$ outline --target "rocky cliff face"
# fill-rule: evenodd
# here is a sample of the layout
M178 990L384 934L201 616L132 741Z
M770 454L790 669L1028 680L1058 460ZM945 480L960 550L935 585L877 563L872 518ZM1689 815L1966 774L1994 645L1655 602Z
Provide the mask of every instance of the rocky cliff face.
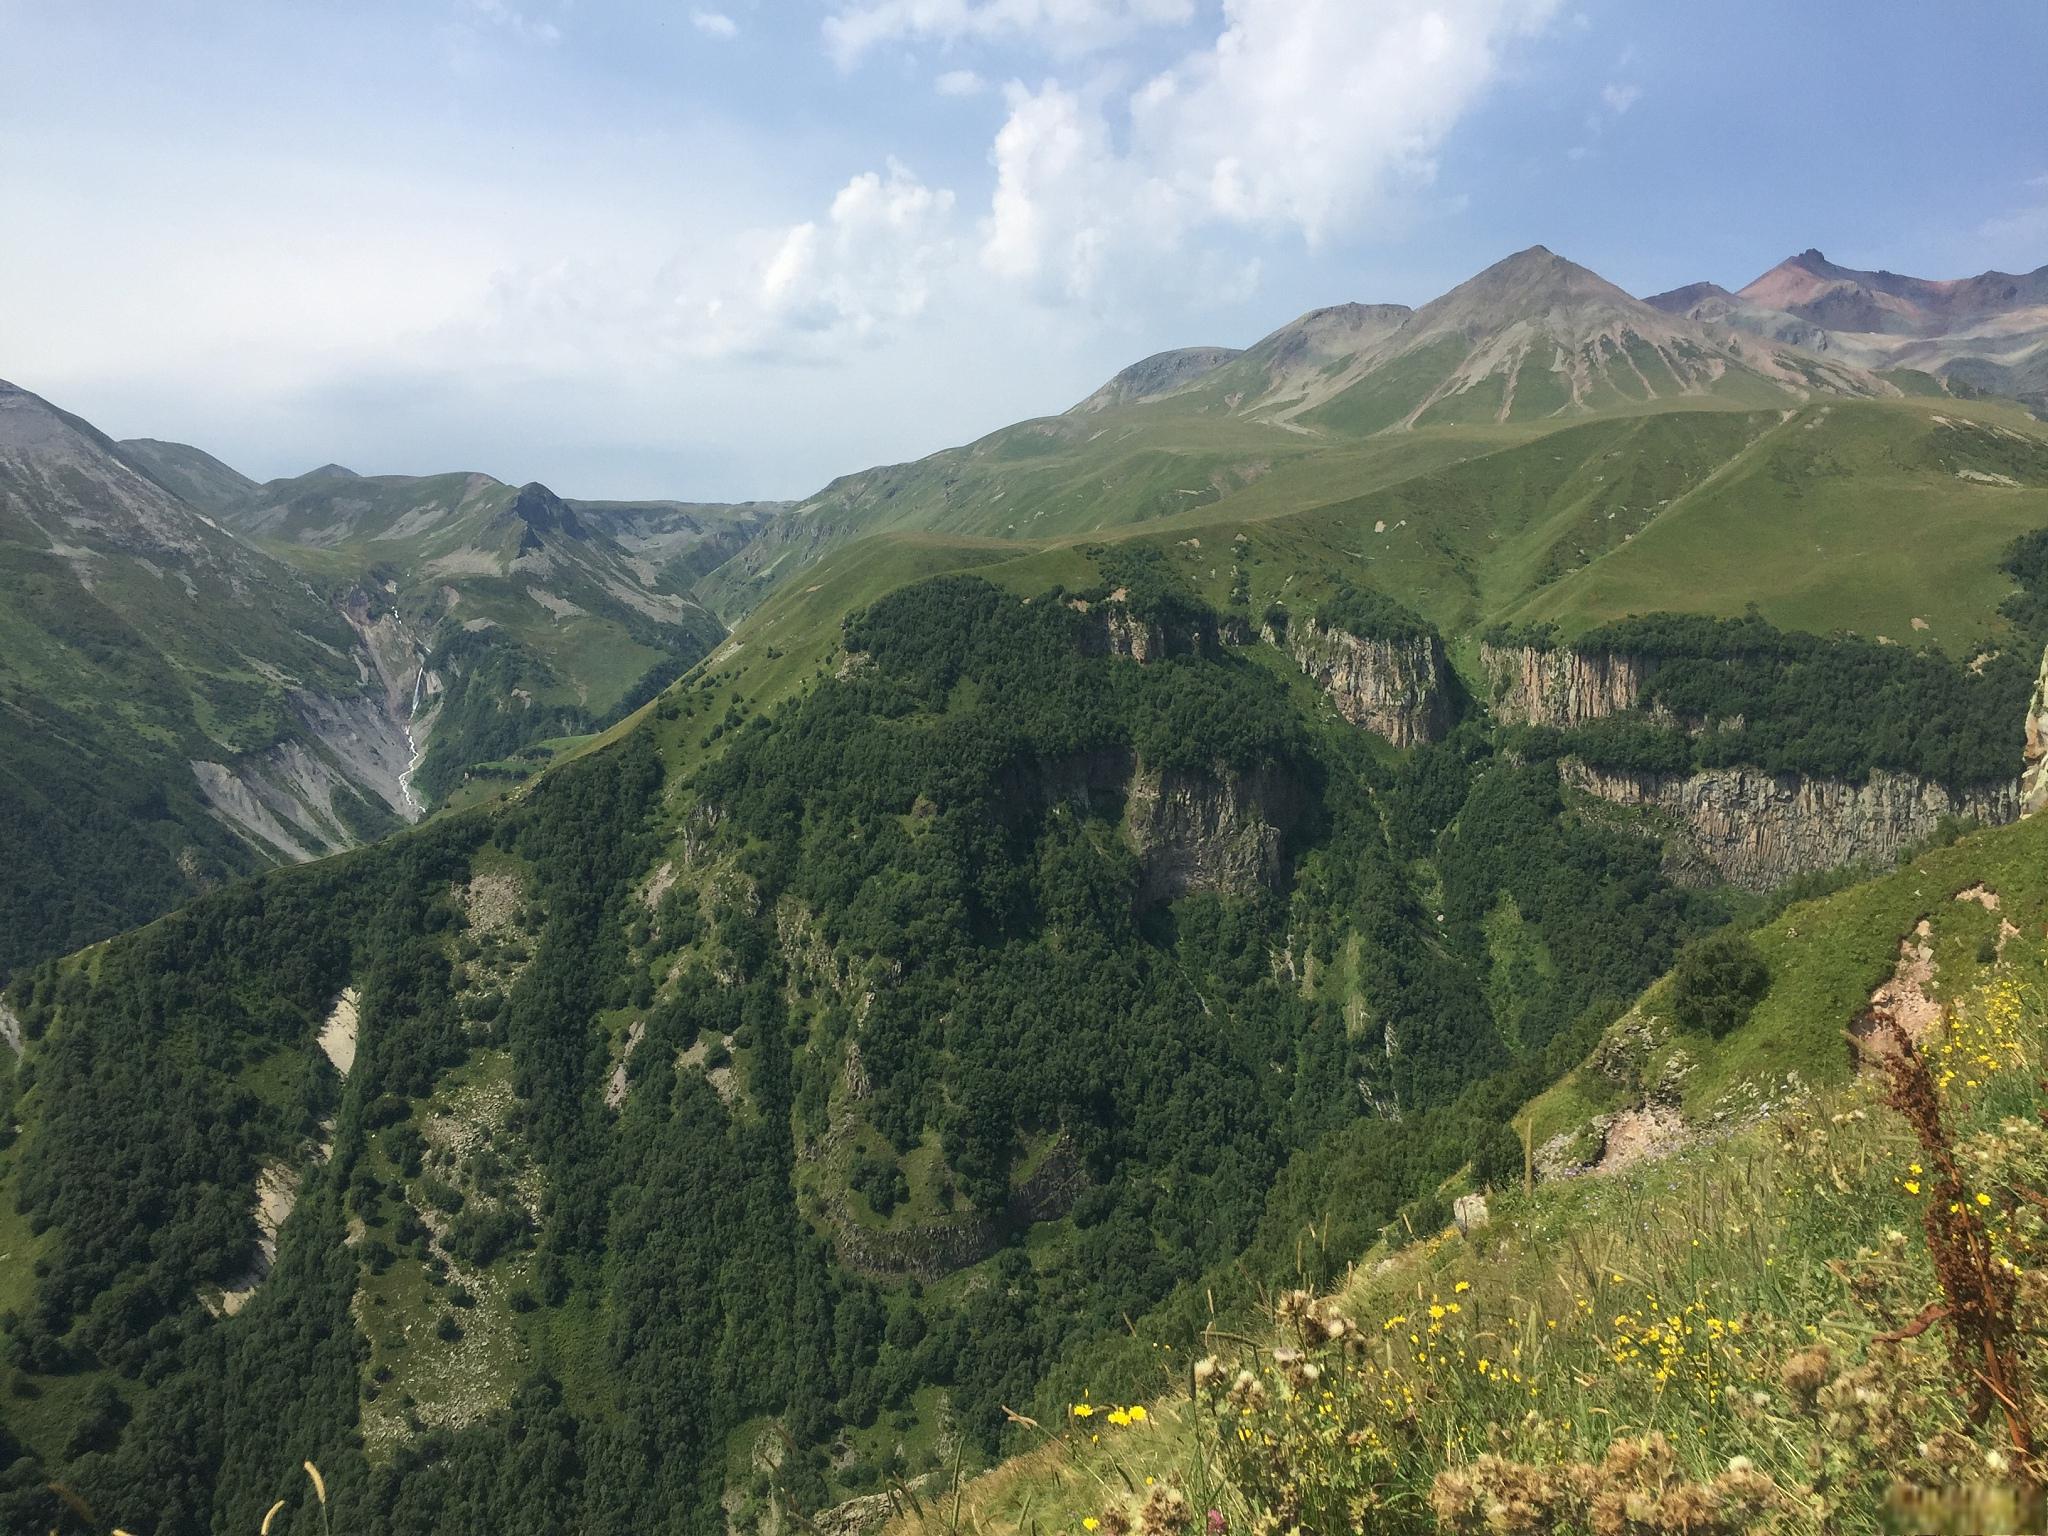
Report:
M407 792L407 779L418 758L405 728L367 695L344 699L295 691L290 696L299 721L299 733L263 751L238 755L227 762L195 760L190 765L211 810L268 858L302 863L354 846L360 840L336 802L359 796L367 810L385 810L406 821L415 820L420 810Z
M1566 785L1619 805L1656 810L1675 818L1697 854L1724 879L1750 889L1765 890L1794 877L1854 863L1890 864L1901 850L1928 837L1944 817L1954 816L1997 825L2017 819L2021 810L2020 782L1979 786L1961 792L1902 774L1875 771L1863 785L1736 767L1683 775L1613 771L1568 759L1560 766Z
M1487 696L1497 718L1504 723L1569 728L1633 707L1653 672L1655 664L1641 658L1609 653L1584 654L1568 648L1544 649L1526 646L1481 646L1480 663L1486 682Z
M1202 892L1242 895L1276 886L1284 870L1286 833L1300 813L1300 796L1294 783L1277 769L1219 778L1208 774L1148 770L1139 765L1126 791L1125 814L1143 869L1139 901L1146 904Z
M1300 668L1330 696L1343 718L1404 748L1439 740L1451 726L1447 665L1440 640L1434 634L1410 641L1368 640L1312 620L1293 626L1286 647Z
M1152 769L1124 750L1108 750L1055 759L1015 763L1004 778L1005 797L1018 808L1042 810L1063 802L1125 822L1142 867L1138 900L1142 906L1198 893L1245 895L1277 885L1285 871L1285 840L1303 809L1301 789L1283 769L1267 769L1245 775Z
M2021 781L2022 814L2031 815L2048 805L2048 650L2044 650L2040 672L2025 717L2024 769Z
M1205 627L1195 624L1168 626L1156 620L1141 619L1120 602L1113 599L1089 609L1084 608L1085 620L1081 629L1081 645L1084 655L1104 655L1149 664L1171 656L1199 654L1213 642Z

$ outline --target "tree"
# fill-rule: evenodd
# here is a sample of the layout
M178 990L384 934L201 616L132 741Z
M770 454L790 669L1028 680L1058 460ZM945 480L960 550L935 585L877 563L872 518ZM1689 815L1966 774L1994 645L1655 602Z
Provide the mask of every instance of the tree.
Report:
M1673 1008L1678 1027L1689 1032L1704 1033L1718 1040L1745 1022L1770 986L1770 974L1761 954L1748 934L1723 932L1705 938L1682 951L1674 976Z

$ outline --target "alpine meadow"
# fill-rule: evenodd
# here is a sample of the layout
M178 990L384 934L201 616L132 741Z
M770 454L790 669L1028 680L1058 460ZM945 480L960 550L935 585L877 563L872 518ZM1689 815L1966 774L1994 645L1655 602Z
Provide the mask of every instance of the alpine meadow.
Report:
M2048 1503L2048 269L1919 278L2048 254L2044 16L2000 0L1927 40L1916 78L1976 116L1871 113L1897 52L1832 3L1783 23L1798 50L1758 57L1775 12L1727 0L1713 26L1540 0L841 0L677 11L638 0L437 0L332 13L0 4L0 171L22 216L0 238L21 315L1 335L0 622L0 1532L73 1536L1341 1536L1664 1536L2042 1530ZM1822 235L1860 266L1805 249L1737 289L1701 277Z

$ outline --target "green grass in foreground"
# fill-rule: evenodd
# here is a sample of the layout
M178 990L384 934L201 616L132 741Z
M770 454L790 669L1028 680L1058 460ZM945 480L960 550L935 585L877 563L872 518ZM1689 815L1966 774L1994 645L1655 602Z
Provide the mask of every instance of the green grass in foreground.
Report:
M1720 1043L1655 1035L1648 1076L1676 1049L1692 1053L1683 1099L1691 1117L1661 1159L1491 1195L1492 1223L1468 1239L1451 1230L1363 1258L1334 1297L1285 1301L1270 1337L1211 1336L1192 1351L1161 1349L1159 1394L1146 1404L1099 1404L1038 1431L1040 1445L951 1491L928 1486L889 1529L900 1533L1141 1529L1147 1499L1158 1529L1254 1531L1854 1532L2039 1528L2034 1463L2013 1444L2048 1423L2048 1382L2027 1376L2027 1361L2048 1342L2048 1100L2048 823L2033 821L1964 838L1881 878L1787 908L1757 931L1773 985L1751 1020ZM1958 1183L1941 1188L1941 1156L1889 1104L1881 1068L1854 1071L1843 1030L1898 961L1902 934L1932 952L1923 1048ZM1923 1231L1929 1218L1987 1256L1979 1276L2014 1331L2013 1413L1951 1373L1948 1320L1899 1339L1959 1282L1955 1241L1938 1267ZM1637 1101L1640 1089L1587 1066L1530 1106L1539 1136ZM1736 1084L1765 1082L1771 1112L1728 1112ZM1205 1390L1193 1391L1195 1353L1217 1360ZM1617 1029L1655 1013L1663 983Z
M1757 1123L1612 1177L1589 1177L1493 1197L1493 1223L1469 1240L1450 1230L1409 1247L1326 1298L1282 1297L1272 1338L1211 1337L1208 1365L1163 1354L1160 1398L1147 1405L1077 1404L1036 1450L966 1484L956 1501L938 1489L890 1528L896 1532L1132 1529L1148 1499L1186 1514L1176 1529L1250 1531L1856 1532L2027 1528L2035 1504L2012 1424L2048 1423L2048 1396L2019 1370L2018 1414L1972 1412L1973 1383L1951 1377L1946 1321L1906 1340L1893 1339L1945 1295L1920 1229L1931 1202L1945 1200L1929 1153L1868 1074ZM1925 1048L1954 1146L1959 1206L1991 1257L1987 1270L2026 1346L2048 1338L2048 1291L2031 1278L2048 1245L2038 1194L2048 1179L2048 1135L2038 1116L2048 1021L2041 965L2003 965L1961 1000Z

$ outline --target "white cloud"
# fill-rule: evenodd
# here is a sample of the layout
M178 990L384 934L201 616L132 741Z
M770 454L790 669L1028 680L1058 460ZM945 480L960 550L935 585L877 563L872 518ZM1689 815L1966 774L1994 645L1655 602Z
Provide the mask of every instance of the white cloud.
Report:
M1988 262L1994 268L2025 273L2042 264L2044 250L2048 250L2048 203L2041 203L1985 220L1978 227L1967 261L1978 263ZM2029 184L2048 187L2048 176Z
M851 178L820 217L694 249L650 282L617 286L621 345L653 341L674 355L826 357L911 327L947 301L971 308L1017 301L1108 310L1170 295L1241 298L1256 282L1260 263L1238 236L1294 238L1311 246L1393 220L1434 179L1440 144L1500 71L1502 50L1548 21L1554 0L1383 0L1368 13L1353 0L1224 0L1224 24L1214 42L1132 89L1099 81L1085 89L1054 80L1007 87L1007 115L989 150L995 180L980 218L961 218L953 191L928 185L899 163ZM1104 0L881 0L859 12L931 30L1086 11L1100 18ZM520 277L502 286L500 307L534 322L574 316L563 344L587 344L596 325L572 295L596 281L582 268ZM956 69L936 82L948 94L980 86L980 76ZM1156 16L1165 0L1136 0Z
M887 42L985 42L1006 38L1024 41L1055 54L1072 55L1111 45L1149 27L1187 23L1194 16L1194 0L844 0L822 25L828 49L840 67L851 68L870 50Z
M1367 7L1350 0L1225 0L1226 28L1215 43L1139 93L1132 107L1137 152L1193 201L1200 216L1296 230L1313 243L1335 230L1355 228L1400 192L1433 180L1436 150L1496 75L1503 45L1544 25L1555 0L1389 0Z
M736 37L739 29L736 22L728 15L718 12L696 10L691 13L690 19L693 26L704 35L720 39L730 39Z
M580 260L503 272L496 278L476 346L497 346L528 364L586 368L595 357L626 367L651 355L698 362L751 358L823 360L898 332L925 314L935 287L960 266L952 191L928 186L907 167L891 160L885 172L855 175L838 191L822 217L778 229L757 230L692 249L653 272L637 274Z
M998 174L981 246L982 265L994 275L1078 297L1090 291L1117 215L1124 213L1133 170L1114 155L1104 117L1055 82L1034 93L1017 86L1010 87L1010 115L997 135L991 154Z
M986 89L987 83L978 73L969 69L954 69L940 74L934 81L935 90L941 95L952 97L965 97L979 94Z
M1641 88L1634 84L1608 83L1601 92L1602 103L1613 115L1618 117L1627 113L1641 97Z

